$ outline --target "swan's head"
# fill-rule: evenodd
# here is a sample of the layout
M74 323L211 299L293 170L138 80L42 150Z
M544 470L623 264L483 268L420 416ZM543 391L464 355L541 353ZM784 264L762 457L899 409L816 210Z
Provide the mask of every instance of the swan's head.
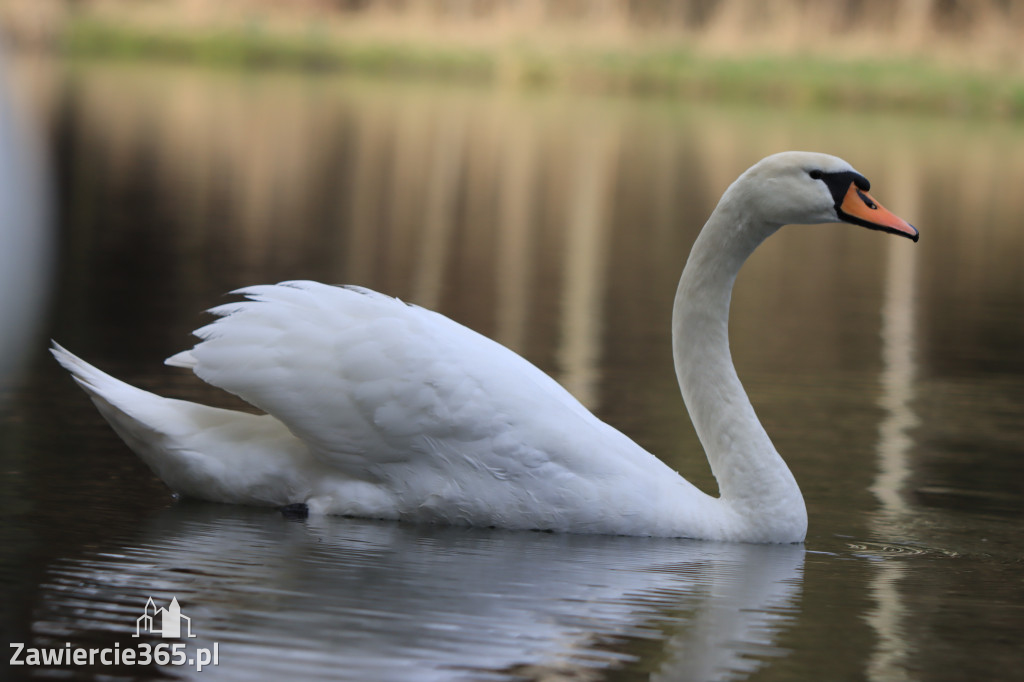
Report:
M735 183L734 188L762 219L777 226L788 224L808 224L845 222L907 237L917 242L918 230L883 207L868 193L871 184L847 162L837 157L825 154L806 152L782 152L765 158L746 171Z

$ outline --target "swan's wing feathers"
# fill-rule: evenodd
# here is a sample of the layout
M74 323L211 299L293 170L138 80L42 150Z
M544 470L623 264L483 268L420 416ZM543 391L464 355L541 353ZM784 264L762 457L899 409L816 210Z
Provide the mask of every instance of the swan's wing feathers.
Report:
M450 456L464 459L473 452L475 467L538 466L547 461L544 444L549 434L564 433L570 421L597 421L564 389L525 360L496 343L436 313L366 289L329 286L312 282L288 282L278 285L260 285L237 291L248 299L212 309L219 319L195 332L202 340L195 348L170 358L171 363L192 368L199 377L240 397L281 420L322 459L362 477L384 476L381 466L432 458L440 468ZM522 438L523 429L530 430L532 438Z

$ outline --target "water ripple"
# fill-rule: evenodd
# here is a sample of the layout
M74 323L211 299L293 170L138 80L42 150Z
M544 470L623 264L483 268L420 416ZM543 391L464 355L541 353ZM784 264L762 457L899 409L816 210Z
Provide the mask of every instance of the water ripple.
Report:
M882 559L894 557L932 556L956 557L961 555L957 551L943 549L909 545L879 541L865 541L859 540L846 543L846 547L851 550L854 556L871 559Z

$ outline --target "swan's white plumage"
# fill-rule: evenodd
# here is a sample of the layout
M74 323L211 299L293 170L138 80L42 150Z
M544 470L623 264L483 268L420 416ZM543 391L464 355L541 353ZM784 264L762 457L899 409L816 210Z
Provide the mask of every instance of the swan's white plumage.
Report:
M377 486L381 494L368 501L352 500L347 491L328 491L315 502L323 511L394 517L413 517L488 525L569 528L579 524L600 527L600 520L579 516L582 500L604 501L604 508L634 515L629 504L640 505L610 482L623 476L664 474L664 465L590 413L562 387L523 358L446 317L366 289L329 286L313 282L289 282L240 290L249 300L213 309L220 319L196 332L203 341L188 353L188 362L199 378L235 394L277 418L306 445L317 460L333 467L336 475ZM595 443L603 444L603 454L590 451Z
M831 194L808 170L853 171L844 161L827 155L790 152L769 157L750 169L729 188L697 240L681 280L673 314L674 351L681 389L722 491L720 499L706 495L617 430L596 418L556 382L517 354L443 316L366 289L298 281L240 289L243 299L211 310L219 319L195 332L201 343L167 360L267 412L257 416L162 398L113 379L55 344L53 351L128 445L176 492L208 500L269 505L307 503L311 512L517 528L775 542L802 541L806 530L806 512L796 482L761 427L733 369L727 339L728 302L735 276L748 254L784 222L838 221Z
M682 535L662 513L667 505L713 529L719 522L699 506L717 503L618 431L596 418L560 385L529 362L495 342L439 314L366 289L299 281L238 290L249 299L213 308L219 319L196 332L202 343L169 359L168 364L188 367L207 382L231 392L269 414L257 416L165 399L119 382L58 347L55 352L122 437L178 493L203 499L277 505L306 502L314 512L464 524L612 533ZM269 495L267 481L281 475L280 493Z
M177 493L209 500L277 505L304 502L315 512L515 527L673 535L672 528L652 516L651 498L662 495L673 508L699 499L714 502L624 435L597 419L562 387L519 355L439 314L365 289L334 287L312 282L292 282L239 290L250 300L214 307L217 321L197 331L202 343L168 359L169 364L191 368L203 380L238 395L269 414L258 417L160 397L114 380L58 346L55 353L122 436ZM267 485L281 475L280 493Z

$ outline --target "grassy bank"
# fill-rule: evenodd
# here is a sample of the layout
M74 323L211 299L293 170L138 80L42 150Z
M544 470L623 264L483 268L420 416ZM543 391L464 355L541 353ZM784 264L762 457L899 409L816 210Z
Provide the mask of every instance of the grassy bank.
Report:
M148 59L187 62L209 66L239 68L282 68L320 70L344 70L379 75L441 77L490 81L495 77L495 55L489 51L464 47L448 48L418 44L351 42L318 34L314 31L302 36L274 34L250 27L233 29L153 30L91 20L71 21L59 42L59 49L66 56L79 59L104 58L135 60Z
M919 58L841 60L821 55L723 56L663 43L641 48L634 45L616 48L583 45L547 49L526 43L489 46L475 43L415 40L401 42L378 38L362 39L319 33L313 29L297 34L272 33L257 26L203 30L155 30L87 19L68 22L58 48L71 58L161 59L232 68L279 68L344 71L396 78L445 78L529 88L556 87L590 91L715 99L738 102L764 102L790 106L839 107L866 110L895 110L1024 118L1024 76L985 70L956 69Z

